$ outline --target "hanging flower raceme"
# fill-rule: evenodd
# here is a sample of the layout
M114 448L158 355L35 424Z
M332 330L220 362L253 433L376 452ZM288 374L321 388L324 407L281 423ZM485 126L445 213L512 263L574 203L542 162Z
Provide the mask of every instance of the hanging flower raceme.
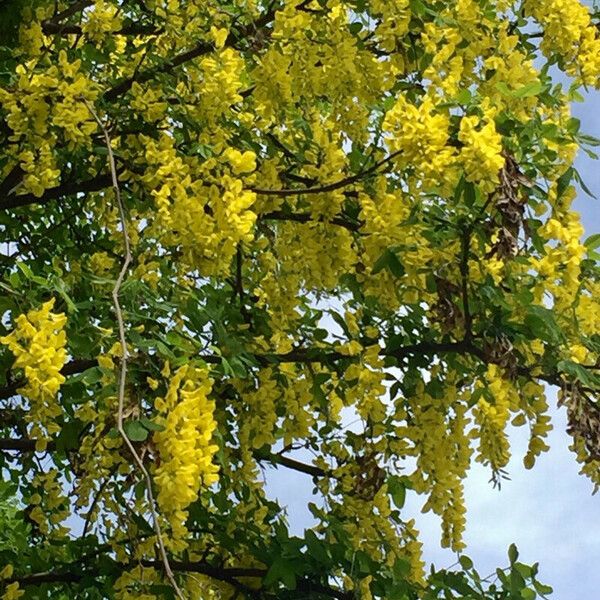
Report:
M167 518L172 529L172 540L169 544L173 550L184 549L178 540L182 540L187 532L184 525L187 517L186 508L197 499L201 485L209 486L218 480L218 467L211 461L219 446L212 443L212 436L216 426L214 418L215 403L208 398L213 385L206 369L185 365L177 370L172 377L165 397L156 399L155 406L159 413L157 421L165 429L154 434L154 441L158 450L160 462L154 473L154 478L159 490L157 500L163 515ZM162 373L169 375L168 366Z
M44 450L49 437L60 430L60 426L56 423L56 417L62 413L56 399L59 389L65 379L61 372L68 356L65 349L66 337L64 329L67 319L63 313L53 313L54 299L50 299L39 308L18 316L15 321L16 327L10 334L0 338L0 342L8 347L15 356L14 367L23 369L27 384L16 390L30 401L30 407L26 418L32 425L30 435L37 440L36 450Z

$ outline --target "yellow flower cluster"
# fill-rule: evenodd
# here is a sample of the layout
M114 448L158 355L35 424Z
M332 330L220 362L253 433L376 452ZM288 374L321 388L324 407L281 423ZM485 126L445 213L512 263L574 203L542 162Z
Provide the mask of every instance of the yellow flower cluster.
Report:
M347 537L347 542L353 550L366 552L374 560L391 568L397 559L407 560L410 564L409 580L421 583L424 572L424 564L422 560L422 545L417 538L413 520L403 523L400 527L394 524L390 516L392 509L386 483L379 488L371 500L363 499L357 494L355 488L344 492L344 502L331 501L331 511L339 520ZM344 581L348 589L352 589L355 583L351 579Z
M312 389L312 380L307 373L300 370L290 363L280 365L280 372L287 378L290 383L283 393L282 404L286 409L281 432L284 446L307 437L311 427L315 422L315 417L311 403L315 401Z
M84 20L82 24L82 30L88 38L97 42L101 42L105 38L106 34L116 31L121 27L121 17L119 17L119 10L117 5L111 2L107 2L104 0L96 0L91 8L84 12Z
M358 414L368 423L374 426L373 434L377 436L382 434L384 430L383 424L386 414L386 406L382 399L386 391L384 383L385 373L383 367L383 361L379 354L381 350L380 346L376 344L366 348L362 351L360 344L354 340L347 345L356 347L354 354L361 354L361 362L350 365L344 374L344 380L355 382L352 386L348 386L346 393L346 401L349 405L355 403Z
M324 223L307 223L300 229L289 223L284 223L274 245L274 257L281 261L283 274L289 275L289 283L294 286L286 291L296 295L302 287L324 289L331 289L335 287L338 281L339 273L349 269L350 265L354 264L356 256L353 246L353 239L351 233L345 229L337 226ZM271 284L280 286L282 282L275 281ZM274 274L276 280L282 275Z
M545 396L545 391L543 385L532 381L526 384L522 391L523 398L527 398L527 405L523 412L513 419L512 424L515 425L515 420L522 414L526 414L530 422L530 436L527 453L523 459L523 463L526 468L530 469L534 466L536 459L540 454L549 450L549 447L544 440L552 429L551 418L548 413L548 403Z
M84 101L93 102L97 95L97 87L80 71L81 61L69 62L66 50L60 51L57 64L43 71L37 71L37 58L17 66L16 71L19 76L14 89L0 89L0 105L7 113L6 121L12 132L10 140L19 144L19 151L16 156L22 169L26 174L23 180L21 191L41 196L45 190L58 185L60 173L53 150L60 138L64 139L68 148L73 149L77 146L91 144L91 134L98 128Z
M588 289L579 294L575 309L578 324L583 334L590 336L596 334L598 325L600 322L600 283L596 282L588 282Z
M445 179L448 183L448 178L454 158L453 148L448 145L448 130L450 121L447 112L438 111L431 97L426 96L418 107L407 100L405 96L400 95L392 109L387 113L382 127L387 136L387 145L391 152L402 152L397 160L399 164L414 167L416 177L422 178L423 189L440 188Z
M456 387L450 384L445 387L443 400L433 398L425 392L424 384L420 381L413 395L407 399L408 409L401 403L395 417L406 423L396 426L396 435L400 438L404 438L403 447L395 448L406 455L416 457L416 468L409 476L416 492L428 494L428 498L423 508L424 512L431 511L442 517L442 545L459 552L464 546L462 535L466 524L462 481L466 474L470 462L471 452L465 431L471 419L466 415L467 407L458 397Z
M3 594L0 600L17 600L25 594L25 590L20 589L19 582L14 582L7 585Z
M288 107L293 107L299 97L308 98L308 105L314 105L318 98L326 96L331 99L339 116L339 123L348 135L355 139L365 139L369 129L369 104L385 88L393 83L392 73L400 71L393 67L388 71L372 53L358 48L356 39L348 29L349 13L346 4L338 0L331 0L328 4L328 13L326 19L318 12L298 11L292 3L286 3L276 14L273 31L270 38L277 43L270 44L252 75L257 84L252 96L256 98L258 113L267 122L280 115ZM399 19L395 28L387 26L386 37L391 39L395 29L400 34L405 26ZM311 31L312 37L316 43L307 43L306 31ZM402 8L404 1L393 3ZM394 56L390 64L399 62ZM389 14L394 9L388 8L385 12Z
M69 517L70 513L69 503L63 492L63 484L60 480L60 473L54 468L45 473L38 473L33 479L33 484L38 491L29 498L29 503L32 508L29 512L29 517L37 526L42 533L51 535L51 537L58 538L64 537L69 533L69 529L61 524Z
M211 460L219 447L211 442L216 425L213 415L216 403L208 398L212 387L212 382L206 369L186 365L181 367L172 375L165 398L156 398L155 407L159 414L157 423L164 426L164 430L156 432L153 437L160 457L160 463L154 471L154 480L159 490L157 500L163 514L167 517L172 529L171 549L176 550L185 547L183 540L186 534L185 523L187 515L186 508L197 499L201 485L209 486L218 480L218 467Z
M473 411L477 427L471 431L471 435L479 440L478 454L476 460L484 464L489 464L493 470L497 471L507 465L510 457L509 444L506 431L511 409L516 410L519 400L514 388L502 375L501 368L494 364L489 364L483 380L476 383L479 389L483 388L491 399L490 401L482 397L478 402Z
M409 0L397 0L394 2L389 2L385 0L373 0L371 3L371 8L374 14L380 15L375 31L380 42L381 47L391 53L391 60L400 58L398 52L395 52L398 43L408 31L411 15L410 3ZM394 65L399 69L405 66L401 63Z
M243 445L256 449L268 444L273 445L276 441L277 405L280 401L280 391L272 367L258 371L256 389L243 389L241 380L236 382L244 398L247 409L245 417L240 429L240 439Z
M66 335L64 329L67 319L64 314L51 312L55 302L54 298L43 304L40 308L18 316L15 321L16 327L10 334L0 338L0 343L7 345L16 358L14 366L23 369L27 383L17 391L30 399L30 409L27 415L27 420L32 423L31 436L37 439L36 449L43 450L51 434L58 432L60 428L56 421L56 417L61 414L61 409L56 400L60 385L66 380L60 372L67 359L66 346Z
M149 592L150 588L159 581L159 576L155 569L149 568L145 568L140 565L122 573L115 582L114 587L116 600L157 600L157 595Z
M562 283L561 290L556 289L560 296L567 290L571 296L577 290L580 271L580 265L585 253L585 248L581 242L581 238L583 234L583 227L580 222L578 214L571 210L563 215L553 217L548 220L541 231L546 239L559 241L558 245L546 244L545 249L545 255L538 259L534 258L529 259L532 267L538 271L541 276L548 277L553 282L560 279Z
M428 239L422 235L423 230L422 225L409 220L411 210L414 206L409 195L403 190L388 191L388 185L385 177L377 177L368 196L365 192L358 195L361 206L360 220L364 223L361 229L362 235L356 243L359 249L358 261L371 268L357 274L357 278L364 287L366 295L371 295L378 298L378 302L392 310L396 310L403 304L414 302L419 292L426 286L421 265L434 263L435 259ZM382 269L372 274L372 269L380 258L392 247L394 254L405 271L402 282L399 286L397 277L388 269ZM442 262L448 262L446 256Z
M214 141L212 131L219 130L221 136L223 131L217 125L217 119L228 112L234 104L239 103L242 99L240 92L243 85L242 80L245 73L246 64L240 54L231 48L224 48L218 52L203 58L198 64L198 75L194 80L193 86L188 91L182 84L178 90L186 100L189 96L189 102L197 107L190 111L190 116L208 124L206 135L199 141L209 144Z
M544 30L544 36L541 47L548 57L556 53L562 56L566 64L567 73L577 77L582 83L596 87L600 87L600 39L597 28L591 21L589 8L577 0L549 0L545 2L539 2L535 0L526 0L524 7L528 14L534 17L542 26Z
M468 72L468 65L465 65L465 57L456 51L463 39L461 34L456 28L447 26L439 26L433 22L425 24L422 37L424 48L431 56L431 63L424 72L424 76L431 80L433 88L446 97L451 97L457 94Z
M157 86L149 85L143 86L137 82L134 82L130 91L132 97L131 102L131 107L138 113L146 118L150 122L154 122L159 121L165 118L167 111L167 103L162 100L161 91Z
M497 132L491 115L487 115L481 119L477 116L466 116L461 119L458 139L463 145L460 152L460 160L465 172L465 180L481 184L482 191L491 192L499 181L499 171L504 165L504 159L502 155L502 136Z
M246 188L242 178L248 177L256 165L254 152L249 151L241 152L232 148L225 149L220 161L209 159L200 167L207 180L191 177L195 165L187 163L178 155L173 138L164 133L157 141L144 137L146 158L151 167L143 178L144 185L151 190L157 210L153 233L162 237L162 243L175 247L181 246L187 264L200 268L208 274L227 269L239 243L251 241L256 215L251 209L257 196ZM219 177L211 172L219 168L223 174ZM209 186L205 184L209 181L214 182Z

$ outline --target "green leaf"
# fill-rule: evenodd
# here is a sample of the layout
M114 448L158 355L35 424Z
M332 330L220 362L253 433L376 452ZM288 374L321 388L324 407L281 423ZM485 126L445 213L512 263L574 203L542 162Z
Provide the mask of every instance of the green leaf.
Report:
M594 250L600 247L600 233L598 233L590 236L585 240L584 245L588 250Z
M546 84L539 81L531 82L520 88L511 92L511 96L515 98L524 98L536 96L546 89Z
M520 573L523 578L530 578L532 574L532 568L529 566L519 562L514 563L514 568Z
M157 423L146 417L141 417L140 422L143 426L145 428L149 431L164 431L165 427L164 426Z
M91 367L85 371L82 375L82 380L86 385L90 386L95 384L101 381L103 374L101 367Z
M120 437L121 437L119 432L116 427L112 427L108 432L106 435L107 438L112 439L116 439Z
M597 138L593 136L585 134L579 134L577 137L578 141L582 144L583 144L596 147L596 146L600 146L600 139Z
M529 311L524 320L525 327L537 338L541 340L555 345L560 343L562 339L561 332L555 320L554 315L549 309L535 305L529 307Z
M465 555L461 555L458 560L462 568L466 570L469 570L473 568L473 562L469 557Z
M573 177L575 180L580 186L585 193L589 196L595 199L598 199L595 195L587 186L576 169L573 169Z
M471 102L472 98L471 92L467 89L466 88L461 90L460 91L455 98L456 102L463 105L468 104Z
M586 368L579 364L569 360L563 360L558 362L557 367L559 370L575 378L587 387L595 388L599 386L600 382L599 378Z
M437 16L437 13L431 9L421 0L410 0L409 3L411 11L414 15L422 17L426 15Z
M400 477L391 474L388 478L388 490L393 502L398 509L402 509L405 503L406 497L406 487L400 478Z
M374 275L386 268L396 277L401 278L405 273L405 269L393 250L388 248L383 253L373 266L371 273Z
M84 428L83 422L78 419L75 419L64 424L56 441L56 448L63 451L76 449L80 446L79 437Z
M443 579L446 584L452 589L464 595L468 598L475 597L476 591L468 583L465 577L462 573L458 573L446 572Z
M570 167L557 179L557 198L559 199L562 197L569 186L574 175L574 168Z
M126 434L129 439L134 442L138 442L145 441L147 438L149 433L148 429L145 428L140 421L137 420L133 421L128 421L124 423L124 429Z
M508 557L511 564L513 564L517 561L519 554L518 550L515 544L514 543L509 546L508 553Z
M316 560L320 565L325 566L331 562L325 543L320 539L317 536L313 530L305 530L305 540L307 548L307 554Z
M536 580L533 580L533 585L536 591L540 594L547 595L547 594L551 594L553 593L553 589L550 585L546 585Z
M282 582L285 587L289 589L295 589L296 585L296 581L295 570L293 564L281 557L277 557L270 567L263 581L264 585L271 588L276 582Z
M580 129L581 123L580 119L574 117L570 117L567 122L567 130L570 134L574 135L578 134ZM588 136L579 135L578 138L587 137L592 137ZM597 138L591 138L595 140Z

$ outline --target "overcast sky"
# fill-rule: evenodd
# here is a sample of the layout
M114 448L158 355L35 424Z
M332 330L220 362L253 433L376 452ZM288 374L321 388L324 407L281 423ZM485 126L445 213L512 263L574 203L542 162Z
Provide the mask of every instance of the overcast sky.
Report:
M568 448L571 438L565 433L566 418L564 409L556 409L556 390L549 390L550 403L553 408L554 428L549 437L551 449L539 458L533 470L527 472L521 464L527 445L527 428L513 429L511 435L513 459L508 467L510 480L503 483L501 491L493 489L489 481L489 471L475 464L466 482L467 526L465 539L467 546L465 553L473 559L481 575L488 575L507 563L507 548L514 541L520 552L520 560L529 564L540 562L540 580L554 587L552 598L559 600L592 600L600 596L600 494L592 496L593 485L578 473L579 467ZM276 477L268 477L271 492L287 506L293 531L299 533L314 523L306 508L312 486L306 475L282 473L281 469ZM600 162L591 160L582 151L575 164L586 184L598 197L596 201L581 192L575 204L577 210L581 213L587 236L600 231ZM439 547L440 525L438 517L419 514L424 498L408 499L405 509L406 518L414 516L421 531L425 558L439 567L449 566L457 560L454 554ZM573 105L573 115L581 119L583 132L600 138L600 93L592 92L586 95L585 103Z

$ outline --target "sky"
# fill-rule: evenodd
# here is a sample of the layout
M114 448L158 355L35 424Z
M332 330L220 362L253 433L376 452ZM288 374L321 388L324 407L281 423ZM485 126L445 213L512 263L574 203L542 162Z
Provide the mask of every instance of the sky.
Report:
M600 596L600 495L592 496L593 486L588 479L578 474L579 467L569 449L570 438L566 433L566 410L556 408L556 390L548 389L548 397L552 410L554 428L549 437L550 450L539 458L533 470L528 471L521 465L527 444L527 428L512 428L510 436L513 457L507 468L511 480L503 482L501 490L494 489L489 481L490 471L478 465L473 465L465 484L465 496L467 508L466 549L464 553L472 558L480 574L486 576L494 572L497 567L507 565L507 551L510 544L515 542L520 552L519 560L527 564L540 563L539 580L553 587L555 592L549 597L555 600L592 600ZM287 507L292 530L298 534L315 523L306 508L312 487L310 480L306 475L295 473L281 473L274 477L267 472L269 491ZM419 512L425 498L409 495L404 510L405 519L414 517L421 532L425 560L440 568L452 565L456 560L456 555L440 548L440 520L432 514L423 515ZM600 232L600 162L591 159L581 150L575 164L585 183L598 199L590 198L580 191L574 207L581 215L587 236ZM596 91L585 94L585 102L572 106L573 115L580 119L582 132L600 138L600 93Z

